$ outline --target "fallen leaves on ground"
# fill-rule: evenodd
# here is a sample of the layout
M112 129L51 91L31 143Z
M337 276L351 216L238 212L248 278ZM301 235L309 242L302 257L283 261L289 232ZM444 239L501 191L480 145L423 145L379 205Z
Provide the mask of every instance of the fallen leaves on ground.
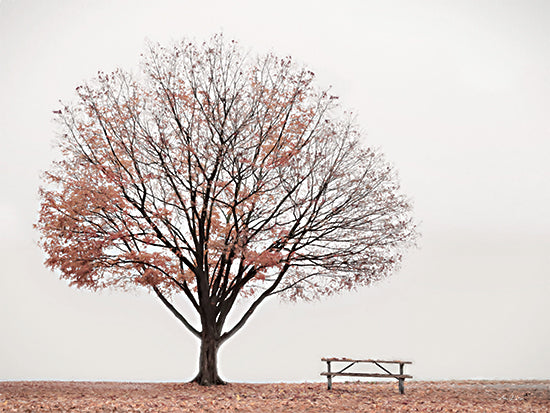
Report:
M0 382L0 412L7 412L417 412L550 412L550 381L454 381L432 382L411 381L406 383L404 396L398 393L397 383L335 382L332 390L328 391L325 383L291 383L255 384L233 383L224 386L202 387L192 383L125 383L103 382Z

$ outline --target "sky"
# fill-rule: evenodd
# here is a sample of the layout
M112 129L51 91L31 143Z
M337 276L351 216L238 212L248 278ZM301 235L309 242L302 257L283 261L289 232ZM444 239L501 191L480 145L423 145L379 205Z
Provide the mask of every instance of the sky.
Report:
M39 176L55 160L53 110L74 97L74 88L100 71L137 68L147 40L165 44L185 38L202 41L221 31L254 54L270 52L292 58L315 72L319 86L332 87L342 106L356 113L365 145L379 148L398 171L404 192L412 199L422 238L393 276L372 286L312 303L266 302L248 324L219 350L220 375L226 380L240 382L321 381L322 357L350 357L412 360L408 373L418 380L471 379L546 379L550 365L550 121L550 1L433 0L359 1L122 1L0 0L0 281L0 380L187 381L197 373L198 341L147 291L94 293L71 288L43 265L44 255L37 245L38 237L32 226L37 221Z

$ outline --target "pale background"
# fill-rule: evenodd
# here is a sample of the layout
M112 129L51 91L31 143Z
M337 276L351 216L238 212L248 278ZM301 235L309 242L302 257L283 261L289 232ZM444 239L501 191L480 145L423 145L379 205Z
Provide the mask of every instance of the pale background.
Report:
M221 348L220 375L229 381L321 381L322 356L400 358L413 360L410 372L417 379L500 378L546 378L550 369L550 188L550 2L546 1L231 1L0 1L0 380L56 379L69 380L180 381L192 379L197 369L198 343L158 301L145 293L89 292L72 289L45 268L32 225L37 217L39 176L54 158L52 111L58 108L58 99L71 100L76 86L99 71L136 67L146 39L165 42L187 36L201 41L221 31L254 52L290 55L315 71L320 85L332 85L342 104L358 113L367 144L379 147L400 172L403 189L413 198L422 236L419 249L410 252L399 274L369 288L314 303L282 304L275 300L266 304L241 332Z

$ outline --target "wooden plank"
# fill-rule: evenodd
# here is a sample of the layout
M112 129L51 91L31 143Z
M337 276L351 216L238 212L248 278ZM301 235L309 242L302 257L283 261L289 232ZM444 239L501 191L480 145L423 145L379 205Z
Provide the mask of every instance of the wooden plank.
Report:
M330 362L355 362L376 363L374 362L381 363L406 364L412 364L412 362L410 361L392 360L383 360L365 359L361 359L339 358L322 358L321 361Z
M352 373L348 372L344 373L330 372L322 372L321 375L326 376L338 376L361 377L372 377L389 378L404 379L413 378L413 376L404 374L395 374L375 373Z

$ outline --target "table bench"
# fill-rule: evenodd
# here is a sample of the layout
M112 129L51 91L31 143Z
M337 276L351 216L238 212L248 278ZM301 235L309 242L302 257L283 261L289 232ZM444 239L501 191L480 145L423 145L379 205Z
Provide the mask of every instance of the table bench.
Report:
M404 380L413 377L410 375L404 374L404 365L413 363L409 361L389 360L357 359L340 358L322 358L321 360L327 363L327 371L320 374L327 377L328 383L328 390L332 390L332 377L338 376L357 377L391 378L397 379L399 383L399 392L404 395ZM383 373L344 372L358 363L369 363L377 366L385 372ZM348 363L348 365L338 371L331 371L331 363ZM386 364L399 364L399 373L393 373L385 367L383 365Z

